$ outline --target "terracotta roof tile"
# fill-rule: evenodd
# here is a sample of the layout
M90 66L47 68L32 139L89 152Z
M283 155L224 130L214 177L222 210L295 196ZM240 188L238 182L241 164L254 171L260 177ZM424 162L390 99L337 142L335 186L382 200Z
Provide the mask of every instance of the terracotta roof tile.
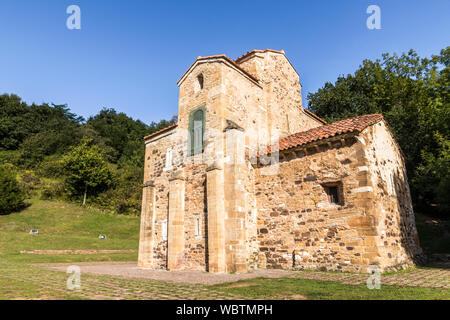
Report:
M156 136L160 134L170 130L178 126L177 125L176 123L174 124L173 124L158 131L146 136L142 139L147 140L148 140L148 139Z
M279 149L280 151L304 145L316 141L348 133L355 132L359 133L367 127L378 122L383 119L382 114L371 114L343 120L321 126L305 131L293 134L284 138L279 141ZM268 146L268 153L272 149Z

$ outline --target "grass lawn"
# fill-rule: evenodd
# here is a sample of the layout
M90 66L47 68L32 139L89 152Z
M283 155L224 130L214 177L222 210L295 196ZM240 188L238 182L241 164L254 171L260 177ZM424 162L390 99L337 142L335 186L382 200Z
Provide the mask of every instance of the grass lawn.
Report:
M107 249L128 249L137 250L139 238L139 217L108 214L94 209L84 208L74 204L56 201L45 201L33 199L31 205L20 213L16 213L6 216L0 216L0 256L8 261L27 262L55 262L73 260L74 257L20 254L20 250L65 250L90 249L94 250ZM137 253L113 255L114 260L137 260ZM39 235L29 235L30 229L39 229ZM84 257L83 260L88 259L96 260L108 257L104 255L100 257ZM108 237L102 240L98 238L101 233Z
M214 287L231 294L246 296L250 299L289 299L338 300L410 300L421 299L425 300L432 299L450 299L450 294L449 290L445 290L430 288L387 286L381 285L380 289L374 289L370 290L364 285L345 285L337 282L302 279L283 278L273 279L256 278L249 280L243 280L238 282L215 285Z
M276 279L253 279L230 284L223 284L210 286L177 284L153 280L135 279L107 276L82 275L82 291L67 291L66 282L69 275L63 272L54 271L31 265L38 263L105 261L137 261L137 252L129 253L72 255L47 255L21 254L20 250L98 250L103 249L138 250L139 217L110 214L69 203L57 201L45 201L33 199L30 206L22 212L0 217L0 299L256 299L421 299L450 299L449 290L422 288L382 286L380 290L370 290L365 286L354 286L331 282L313 280L284 278ZM29 235L29 229L39 229L39 235ZM98 239L99 234L105 234L108 239L102 240Z

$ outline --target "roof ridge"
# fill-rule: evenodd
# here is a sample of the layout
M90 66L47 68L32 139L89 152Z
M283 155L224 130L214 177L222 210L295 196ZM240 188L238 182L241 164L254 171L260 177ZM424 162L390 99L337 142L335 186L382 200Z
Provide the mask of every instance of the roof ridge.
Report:
M280 50L268 49L268 48L263 50L259 49L254 49L242 55L236 59L234 61L237 63L248 56L249 56L254 53L259 53L272 52L276 53L285 54L284 50Z
M228 57L224 54L221 54L217 55L212 55L204 57L200 56L198 56L196 60L194 62L184 73L181 77L177 84L180 85L181 80L184 78L195 65L198 61L204 60L221 58L228 62L234 67L236 68L243 73L252 80L256 82L259 86L259 79L258 79L253 75L248 72L240 66L233 60Z
M308 109L303 107L301 107L305 113L306 112L309 115L313 117L317 120L323 123L323 124L327 124L327 122Z
M174 123L155 132L151 134L146 136L142 139L146 140L150 139L148 138L154 137L160 134L170 130L171 129L176 127L179 125L176 123Z

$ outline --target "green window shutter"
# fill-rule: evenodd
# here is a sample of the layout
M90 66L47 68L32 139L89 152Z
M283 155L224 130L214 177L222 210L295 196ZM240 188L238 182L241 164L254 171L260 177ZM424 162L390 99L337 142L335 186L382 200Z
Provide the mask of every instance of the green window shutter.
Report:
M200 107L190 112L189 117L189 123L188 132L189 136L188 143L188 149L190 152L190 156L198 153L202 153L204 150L204 142L205 120L205 107Z

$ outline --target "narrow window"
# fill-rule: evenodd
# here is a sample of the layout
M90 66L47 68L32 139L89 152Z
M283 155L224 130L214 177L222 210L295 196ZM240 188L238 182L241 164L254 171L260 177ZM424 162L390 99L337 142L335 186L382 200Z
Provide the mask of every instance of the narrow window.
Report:
M196 237L200 237L201 235L201 218L197 217L196 219L195 217L195 225L194 227L195 231L195 235Z
M202 74L199 74L197 77L198 84L201 91L203 89L204 79L204 78Z
M204 140L205 118L205 111L203 107L191 112L189 119L189 140L191 156L192 155L204 152Z
M172 161L173 163L172 156L172 149L167 149L166 154L166 156L165 169L168 170L172 169Z
M338 190L337 186L331 186L325 188L328 198L329 202L332 203L338 204L339 203Z
M163 241L167 241L167 220L165 220L161 222L162 239Z
M341 184L339 183L335 183L331 184L327 184L323 185L323 187L328 199L328 202L334 204L343 204L343 200L341 194Z

